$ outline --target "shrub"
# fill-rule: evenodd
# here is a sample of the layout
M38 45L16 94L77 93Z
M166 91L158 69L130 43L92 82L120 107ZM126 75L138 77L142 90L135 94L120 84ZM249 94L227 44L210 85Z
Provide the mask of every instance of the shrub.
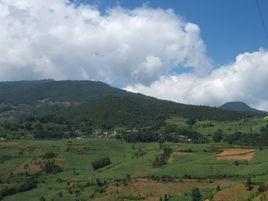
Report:
M26 180L26 182L21 185L18 190L19 192L23 192L31 190L37 187L37 180L34 178L30 178Z
M49 152L45 153L43 157L46 159L51 159L56 157L56 154L53 152Z
M191 118L187 120L186 123L187 124L190 126L192 126L196 123L196 119L195 118Z
M111 161L109 157L103 157L105 158L98 159L92 162L92 166L94 170L96 170L102 168L111 164Z
M199 188L196 188L192 190L192 195L191 193L192 201L201 201L201 194Z
M42 166L42 170L46 172L47 173L58 173L63 171L63 170L60 166L56 165L54 161L53 160L49 160L44 164L46 165Z
M259 192L263 192L267 191L267 187L264 183L260 183L258 189Z
M17 190L13 187L8 187L10 188L5 188L1 190L1 194L3 197L15 194L17 193Z
M156 167L158 167L166 164L173 151L172 148L166 147L165 147L162 154L158 156L156 156L154 163L153 161L153 166Z
M40 201L46 201L46 199L42 196L40 199Z
M221 142L221 141L223 138L223 131L220 129L218 129L215 133L213 137L213 140L217 143Z
M253 189L252 182L250 178L247 178L245 185L246 189L249 191L251 191Z
M216 191L220 191L221 189L219 185L217 185L216 190Z

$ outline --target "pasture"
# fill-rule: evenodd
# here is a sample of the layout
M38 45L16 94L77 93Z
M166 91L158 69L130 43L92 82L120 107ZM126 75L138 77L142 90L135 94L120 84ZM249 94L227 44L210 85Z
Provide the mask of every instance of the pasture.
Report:
M220 201L223 196L239 192L236 188L246 191L245 197L255 196L258 201L261 195L255 195L257 187L248 192L243 188L245 180L249 177L255 182L268 181L268 149L255 147L230 147L218 144L191 144L165 143L161 145L157 143L127 143L121 140L109 139L73 139L71 140L30 140L4 141L0 142L0 159L1 165L0 174L1 182L0 189L18 188L30 175L38 173L37 186L33 189L8 195L1 198L5 201L25 200L30 201L77 200L81 201L92 200L140 200L157 201L166 194L170 200L190 200L190 193L193 188L199 187L203 197ZM162 151L163 146L171 147L173 152L165 165L158 167L153 167L154 160ZM54 153L53 160L56 166L61 167L63 171L55 172L42 172L46 162L45 155L50 152ZM91 164L94 160L110 156L111 164L97 170L93 169ZM250 161L246 158L218 158L220 156L229 156L232 149L231 155L243 155L252 154ZM221 191L215 190L218 185ZM237 200L244 200L238 196Z
M261 117L255 117L253 118L248 118L235 121L216 121L208 120L196 121L192 128L196 131L206 136L210 136L214 134L218 129L221 129L226 136L235 132L249 133L253 133L258 132L261 128L267 124L267 121L265 120ZM187 119L180 117L174 117L167 120L166 119L166 123L175 125L181 127L187 127Z

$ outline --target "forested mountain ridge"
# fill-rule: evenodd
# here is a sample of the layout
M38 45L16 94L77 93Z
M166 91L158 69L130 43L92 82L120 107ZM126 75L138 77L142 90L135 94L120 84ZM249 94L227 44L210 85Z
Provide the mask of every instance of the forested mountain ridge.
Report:
M251 107L245 103L244 102L237 101L233 102L228 102L224 104L219 108L232 111L243 112L248 112L257 114L261 115L268 114L268 112L259 110L256 109Z
M166 120L175 117L181 117L190 120L189 122L194 122L198 120L234 121L254 116L252 113L230 111L215 107L202 106L182 104L170 101L162 100L140 94L130 92L112 87L102 82L86 81L64 81L43 80L37 81L0 82L0 110L0 130L5 137L9 132L9 136L16 138L29 135L38 138L61 138L91 134L98 130L105 131L110 131L119 129L128 130L137 129L146 131L139 132L148 135L158 133L158 138L161 134L161 132L168 133L169 126L166 124ZM157 136L151 136L153 139ZM189 123L190 128L192 123Z
M102 98L107 96L120 97L125 97L124 101L130 101L132 105L127 105L131 110L139 108L134 107L131 109L131 106L144 102L143 108L141 112L145 112L151 107L157 108L158 105L161 109L157 112L163 112L164 106L172 115L172 112L178 113L179 110L183 110L180 113L187 116L187 110L191 108L196 111L190 114L199 118L204 118L206 112L210 113L214 111L213 116L218 112L226 114L231 112L226 112L221 109L239 112L254 112L259 111L239 102L227 103L220 107L221 110L215 108L209 107L188 105L176 103L169 101L164 101L142 95L129 92L111 86L103 82L86 80L82 81L68 80L57 81L49 79L47 80L23 81L16 81L0 82L0 104L24 104L28 105L35 104L42 102L57 102L84 103L99 99L100 103L103 103ZM234 113L235 119L238 114ZM97 104L92 102L91 104Z
M34 115L34 116L47 115L54 119L58 117L74 124L78 124L85 121L90 121L95 127L99 127L105 124L109 126L121 126L134 127L140 125L152 125L160 119L163 120L173 116L180 116L186 118L223 121L230 120L235 120L247 117L251 113L242 113L229 111L214 107L189 105L162 100L140 94L132 93L121 89L115 88L103 82L87 81L72 81L68 80L64 81L44 80L38 81L26 81L0 82L0 101L3 112L1 115L5 120L11 114L16 116L18 110L21 117L25 112L25 116ZM12 105L6 108L5 104ZM79 103L77 104L68 104L69 103Z
M67 80L63 81L47 80L40 80L38 81L22 81L4 82L0 82L0 103L25 104L33 104L39 101L46 99L50 101L59 102L84 102L108 95L119 95L125 92L123 90L112 87L106 83L95 81L73 81Z
M126 96L116 96L112 95L93 100L75 107L69 108L63 112L57 114L58 117L64 118L71 122L81 122L85 120L92 122L92 124L99 126L105 123L109 126L124 126L129 125L134 127L140 125L144 126L154 124L154 122L161 121L173 116L179 116L190 119L190 118L202 120L215 120L219 121L236 120L249 116L250 114L229 111L213 107L189 105L177 103L174 102L161 100L139 94L128 93Z

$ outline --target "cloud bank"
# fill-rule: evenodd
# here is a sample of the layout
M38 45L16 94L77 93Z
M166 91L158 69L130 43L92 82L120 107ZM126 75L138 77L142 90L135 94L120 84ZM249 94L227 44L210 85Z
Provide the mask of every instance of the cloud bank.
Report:
M186 103L212 105L218 105L230 100L241 100L259 108L268 110L267 80L268 76L268 52L261 49L252 53L244 53L238 56L233 63L215 68L206 53L206 47L200 35L200 28L196 24L189 22L178 16L171 10L154 9L147 7L142 7L131 10L119 7L109 8L103 14L98 8L88 5L76 5L67 0L0 0L0 80L14 80L51 78L59 80L64 79L84 79L99 80L114 84L126 86L126 90L143 93L160 98ZM175 74L177 68L187 68L192 69L187 73Z
M130 91L143 93L163 99L167 99L179 102L195 104L213 105L216 106L220 105L228 101L232 101L239 100L244 101L253 106L262 109L268 110L268 52L261 49L260 50L252 53L246 53L238 55L234 63L215 69L206 77L200 77L193 73L163 76L158 80L147 86L140 84L129 86L126 89Z
M77 6L65 0L0 0L0 24L1 28L0 37L0 71L0 80L40 78L71 79L89 79L100 80L112 83L150 83L177 66L191 67L199 74L205 74L211 70L211 64L205 53L205 47L200 37L200 31L197 25L186 22L175 15L172 10L154 9L143 7L132 10L127 10L119 7L108 9L104 15L96 8L86 5Z

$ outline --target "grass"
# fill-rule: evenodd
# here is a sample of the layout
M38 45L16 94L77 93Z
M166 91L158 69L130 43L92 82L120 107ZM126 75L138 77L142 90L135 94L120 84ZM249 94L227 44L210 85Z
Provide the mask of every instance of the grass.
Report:
M253 117L255 118L240 119L242 120L234 121L208 121L204 120L202 121L198 121L193 125L193 129L206 136L210 136L214 134L218 129L221 129L225 135L233 134L234 132L251 133L258 132L261 128L267 124L267 121L260 117ZM166 119L166 123L176 125L180 127L185 127L189 126L186 123L187 119L180 117L174 117L167 120Z
M0 176L3 184L8 180L10 173L26 161L32 161L48 152L53 152L62 159L63 172L55 174L50 174L42 173L37 188L29 191L5 197L3 201L13 201L20 200L37 201L42 195L47 200L64 200L69 201L77 199L82 200L93 200L93 197L100 197L105 194L99 192L99 188L96 184L96 178L107 182L105 188L116 181L122 182L129 175L133 179L154 177L179 179L192 178L196 181L199 179L208 181L210 179L231 179L231 181L240 183L244 181L246 177L251 177L255 181L267 181L268 177L268 149L256 149L253 160L247 161L239 161L237 166L233 160L215 160L216 155L220 153L226 146L210 144L189 144L169 143L165 144L172 147L175 152L192 149L192 153L182 154L173 154L167 164L157 168L153 168L152 164L156 156L160 154L161 150L158 143L143 143L129 144L123 141L112 139L84 139L78 140L74 139L72 140L58 140L52 141L44 140L40 141L34 140L25 140L17 141L16 146L1 146L0 158L1 160ZM112 164L96 171L91 167L91 162L96 159L108 156L111 158ZM186 200L187 194L193 186L179 191L181 194L171 199ZM214 194L215 184L207 187L202 187L201 191L203 195ZM14 185L18 185L26 176L17 175L17 176L9 180L9 184ZM136 157L135 153L141 149L145 151L145 155ZM122 191L122 195L126 196L129 192ZM69 188L68 183L75 184ZM203 186L197 183L195 186ZM158 196L160 195L152 192Z

